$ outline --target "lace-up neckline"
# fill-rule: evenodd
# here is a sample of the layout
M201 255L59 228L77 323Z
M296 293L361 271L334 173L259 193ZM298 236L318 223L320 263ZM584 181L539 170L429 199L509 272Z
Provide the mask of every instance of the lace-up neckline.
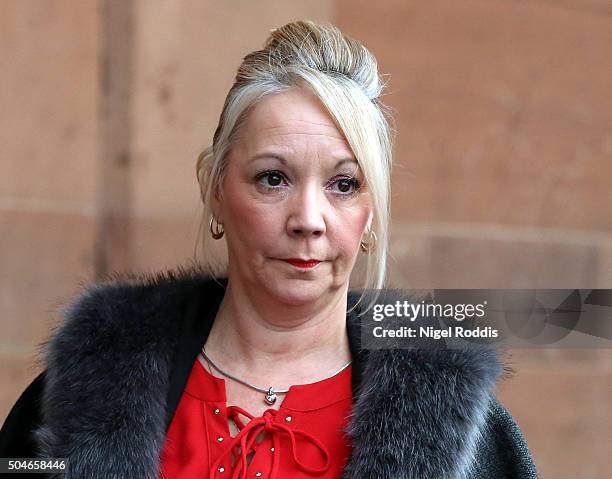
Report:
M348 423L352 404L351 365L332 377L314 383L291 386L285 395L279 409L269 408L258 418L239 406L226 404L225 379L213 376L198 359L192 370L175 416L169 428L161 459L161 477L209 477L213 479L241 479L245 478L278 479L285 477L296 479L316 477L322 479L338 477L350 453L350 442L343 430ZM229 423L232 419L239 431L233 438L230 434ZM241 415L250 420L242 422ZM256 439L265 433L260 442ZM235 460L232 464L232 452Z

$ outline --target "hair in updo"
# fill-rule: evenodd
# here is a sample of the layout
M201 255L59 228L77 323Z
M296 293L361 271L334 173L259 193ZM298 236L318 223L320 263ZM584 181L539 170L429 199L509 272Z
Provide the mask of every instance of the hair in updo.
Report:
M249 112L263 97L295 88L309 89L317 96L345 136L362 171L370 194L373 208L372 230L377 235L376 248L368 250L363 289L383 289L386 283L386 264L389 240L390 173L392 164L392 134L390 110L378 101L383 88L375 57L359 42L345 35L336 26L308 21L296 21L273 30L262 49L254 51L245 57L236 74L235 81L226 98L212 144L198 156L196 169L204 208L202 227L207 228L212 214L210 197L219 190L226 170L226 156ZM214 264L213 258L209 257L207 263L213 274L222 274L225 264ZM202 246L205 256L211 249L211 236L204 232Z

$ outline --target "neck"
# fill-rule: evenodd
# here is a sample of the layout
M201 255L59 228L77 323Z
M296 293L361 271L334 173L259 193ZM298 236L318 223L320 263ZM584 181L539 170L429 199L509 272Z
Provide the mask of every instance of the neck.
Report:
M304 382L326 376L350 361L351 357L346 327L347 289L341 290L322 306L278 307L263 306L238 286L229 281L227 289L205 346L208 355L220 367L237 374L242 374L255 379L258 375L285 377L290 373L299 381Z

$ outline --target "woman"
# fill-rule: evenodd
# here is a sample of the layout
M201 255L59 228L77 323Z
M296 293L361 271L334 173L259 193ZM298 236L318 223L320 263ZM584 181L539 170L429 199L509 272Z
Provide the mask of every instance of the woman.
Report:
M296 21L272 32L264 48L245 57L226 100L212 144L198 159L198 176L212 240L226 239L228 255L226 274L218 280L197 266L151 277L129 276L99 283L86 290L66 313L66 321L46 346L46 369L21 396L2 429L1 448L3 457L68 457L68 477L415 478L537 478L529 452L516 423L494 396L494 386L503 368L494 348L464 350L361 350L359 315L368 309L363 296L349 290L350 277L359 253L365 255L365 288L380 289L385 283L391 150L390 131L379 96L382 91L375 60L367 49L332 26Z

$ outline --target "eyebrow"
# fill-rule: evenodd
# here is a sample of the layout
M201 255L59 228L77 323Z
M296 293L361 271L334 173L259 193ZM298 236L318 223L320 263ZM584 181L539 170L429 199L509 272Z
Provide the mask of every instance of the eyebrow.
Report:
M262 152L264 153L259 153L255 155L248 160L249 163L259 159L263 159L270 158L275 159L281 162L282 164L287 165L287 160L282 156L278 154L274 153ZM347 162L353 163L357 165L359 164L355 159L350 157L340 159L336 164L334 168L337 168L341 165Z

